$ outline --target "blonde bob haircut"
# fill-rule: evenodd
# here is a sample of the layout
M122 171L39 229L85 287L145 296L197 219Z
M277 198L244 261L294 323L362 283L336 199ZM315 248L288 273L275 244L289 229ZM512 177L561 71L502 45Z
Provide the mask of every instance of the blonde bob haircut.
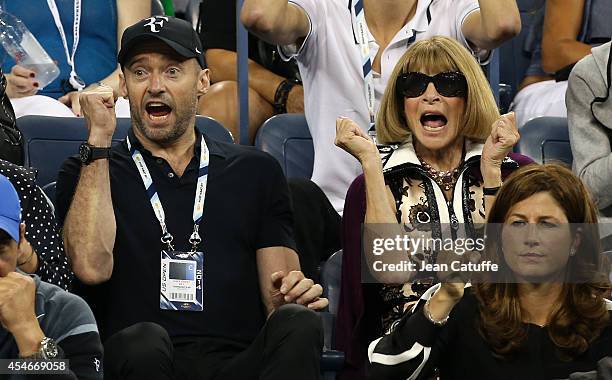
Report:
M461 72L466 78L468 90L464 114L459 124L459 135L480 142L484 142L490 133L492 124L498 119L500 115L489 84L481 68L469 51L453 39L446 37L437 36L415 42L399 60L392 73L382 99L376 122L376 128L378 141L383 144L400 143L406 140L411 134L404 112L404 98L397 95L396 79L399 75L409 72L421 72L431 74L453 71Z

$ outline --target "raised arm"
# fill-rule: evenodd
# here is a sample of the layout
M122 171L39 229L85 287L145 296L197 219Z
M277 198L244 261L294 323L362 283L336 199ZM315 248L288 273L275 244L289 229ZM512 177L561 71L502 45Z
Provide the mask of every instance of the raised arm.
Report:
M147 17L151 16L151 1L147 0L116 0L117 12L117 48L121 43L121 38L126 28ZM58 99L58 100L71 107L76 116L82 116L79 100L79 93L76 91L72 91ZM119 73L122 71L118 65L115 70L106 77L99 81L110 87L116 92L119 92ZM98 85L97 81L86 88L93 91Z
M366 208L365 223L381 223L396 224L395 208L392 194L385 184L382 168L382 163L376 146L366 133L353 121L347 118L342 117L336 120L336 139L335 144L355 157L361 164L363 169L366 189Z
M117 10L117 46L119 47L121 43L121 38L126 28L151 15L151 1L147 0L116 0ZM103 83L113 88L114 91L119 91L119 77L120 69L118 66L117 69L108 76L102 80ZM96 86L91 86L91 89L95 88Z
M310 28L309 20L303 9L284 0L245 0L241 12L241 21L249 31L264 40L272 44L285 45L291 44L307 36Z
M339 118L336 122L336 145L340 147L355 157L362 165L364 176L366 192L366 204L365 223L373 226L364 230L365 235L364 244L379 238L388 238L396 235L401 237L405 232L403 226L397 222L396 215L394 197L385 183L381 159L376 146L366 133L353 121L347 118ZM410 281L413 273L406 271L375 271L375 262L379 261L385 264L396 265L407 259L408 255L396 254L389 252L376 256L369 247L364 247L364 253L370 272L376 280L382 283L402 284ZM384 231L384 236L379 236L381 231ZM374 225L385 225L381 228Z
M463 33L467 40L479 48L489 50L497 47L507 40L517 35L521 29L521 23L519 11L515 0L478 0L480 10L472 13L467 17L463 24L462 29Z
M73 199L64 224L64 239L66 252L71 262L74 273L81 281L87 284L95 284L103 282L110 278L113 268L113 250L116 233L116 222L112 203L110 186L109 163L107 159L100 159L82 167L80 176ZM82 92L80 99L89 132L88 143L97 147L109 147L116 124L113 93L109 87L101 87L97 90Z
M417 379L430 378L438 364L447 360L447 356L453 352L446 352L447 348L454 345L455 333L458 328L466 328L460 325L470 322L462 320L462 316L455 314L451 316L451 312L462 299L464 292L464 283L442 283L430 288L421 298L411 314L406 314L398 324L386 335L373 341L368 348L369 370L369 376L373 379Z
M490 134L485 143L481 157L480 170L482 175L485 188L497 188L502 185L501 164L504 159L520 139L520 136L516 127L514 111L501 116L498 120L493 123ZM489 211L495 199L495 195L484 195L485 213L488 218Z
M542 66L545 71L551 73L555 72L567 66L575 63L591 52L591 46L577 40L581 26L584 10L584 0L573 1L559 0L547 0L546 3L542 42Z

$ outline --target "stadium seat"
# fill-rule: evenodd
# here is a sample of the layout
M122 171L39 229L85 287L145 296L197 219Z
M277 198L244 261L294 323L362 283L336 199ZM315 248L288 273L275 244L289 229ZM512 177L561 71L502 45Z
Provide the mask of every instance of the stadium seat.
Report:
M320 312L324 326L324 348L321 365L324 380L330 380L335 378L335 372L340 371L344 365L344 353L337 351L331 349L334 347L334 329L340 295L342 259L342 249L332 255L322 266L321 273L321 280L323 288L323 294L329 301L328 312Z
M68 118L30 115L18 118L17 123L24 137L24 166L38 169L37 184L44 188L56 180L57 174L64 160L68 157L78 153L79 145L88 138L84 118ZM206 117L196 117L196 126L213 139L226 142L233 142L231 134L214 119ZM118 118L117 126L112 143L116 143L125 137L130 126L130 118Z
M261 150L269 153L279 161L284 172L287 177L297 177L310 178L312 174L313 163L314 159L314 150L312 140L304 114L280 114L272 117L265 122L258 130L255 141L255 146Z
M530 120L519 130L521 137L518 143L515 147L516 152L530 157L535 161L539 163L549 163L554 161L563 163L571 167L573 159L569 139L567 119L558 117L541 117Z
M342 250L340 250L329 257L327 261L323 263L321 273L321 280L324 291L324 295L329 301L329 310L334 316L337 315L339 298L340 298L341 275L342 267Z
M52 207L53 211L55 210L55 206L56 197L55 199L56 191L56 181L47 184L42 187L41 188L49 200L51 201L50 204Z

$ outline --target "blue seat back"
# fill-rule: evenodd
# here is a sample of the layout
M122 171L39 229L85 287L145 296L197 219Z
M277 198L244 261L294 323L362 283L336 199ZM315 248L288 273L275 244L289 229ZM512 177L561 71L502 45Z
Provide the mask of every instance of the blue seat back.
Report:
M287 177L297 177L310 178L312 174L312 170L314 159L314 150L312 140L304 114L280 114L272 117L265 122L258 131L255 142L256 147L270 154L278 160L284 172Z
M329 301L329 310L333 315L337 315L340 296L342 265L342 250L340 250L331 255L330 257L322 266L321 275L321 279L324 295Z
M569 139L567 118L555 117L540 117L531 120L524 125L520 130L521 139L515 148L517 152L530 157L536 162L541 163L561 162L571 167L573 159Z
M24 166L38 169L37 185L44 186L55 181L59 170L64 160L70 156L77 154L79 146L88 136L84 118L69 118L31 115L19 118L17 123L24 136ZM196 124L198 128L212 138L220 141L233 142L231 135L224 127L212 118L202 117L196 117ZM113 136L114 144L124 139L132 123L129 118L118 118L117 127Z
M343 368L345 356L343 352L331 350L335 345L335 320L337 315L340 296L342 259L342 249L332 255L321 267L321 284L323 288L323 296L329 299L328 311L319 313L322 319L324 328L324 349L321 365L323 370L336 372ZM327 372L323 379L335 379L334 374Z

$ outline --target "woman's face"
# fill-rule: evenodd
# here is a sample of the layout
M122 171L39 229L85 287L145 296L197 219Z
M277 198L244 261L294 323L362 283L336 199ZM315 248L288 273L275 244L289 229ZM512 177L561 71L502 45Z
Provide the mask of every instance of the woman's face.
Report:
M570 249L575 243L565 212L552 196L547 192L540 192L529 197L514 205L509 211L502 228L502 248L505 261L516 277L519 282L554 282L563 280L570 253Z
M432 151L444 150L453 144L459 136L459 129L461 118L465 109L465 98L460 96L448 97L440 95L434 83L430 82L427 86L426 90L418 97L404 97L404 110L406 119L414 138L425 148ZM431 76L438 74L440 72L422 72Z

